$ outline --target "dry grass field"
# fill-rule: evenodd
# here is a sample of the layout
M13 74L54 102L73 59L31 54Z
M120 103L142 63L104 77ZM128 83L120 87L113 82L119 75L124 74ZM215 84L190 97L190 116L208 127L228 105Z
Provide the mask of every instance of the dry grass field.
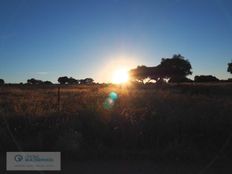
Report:
M76 160L89 159L132 159L166 161L194 162L199 161L206 162L222 162L232 157L231 141L232 129L232 84L217 84L181 84L158 86L151 85L137 86L96 85L86 86L60 86L60 95L58 98L58 86L13 86L0 86L0 148L2 152L18 150L29 151L61 151L63 154L63 158Z

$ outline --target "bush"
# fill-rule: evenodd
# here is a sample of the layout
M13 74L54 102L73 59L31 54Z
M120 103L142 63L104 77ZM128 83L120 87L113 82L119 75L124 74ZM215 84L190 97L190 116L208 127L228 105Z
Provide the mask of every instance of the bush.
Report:
M210 75L201 75L199 76L195 76L194 79L195 82L219 82L219 79L214 76Z

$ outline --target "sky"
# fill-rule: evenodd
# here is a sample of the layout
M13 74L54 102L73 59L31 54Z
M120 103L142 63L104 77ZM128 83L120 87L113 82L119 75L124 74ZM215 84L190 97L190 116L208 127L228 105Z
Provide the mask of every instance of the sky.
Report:
M89 77L93 78L96 82L107 82L111 81L111 75L117 68L124 67L128 69L134 68L138 65L155 66L159 64L162 58L167 57L172 57L173 54L181 54L191 62L193 74L191 78L197 75L214 75L221 79L231 78L231 76L227 71L227 65L232 59L232 1L228 0L0 0L0 77L9 83L26 82L27 79L32 78L57 82L58 77L63 76L73 77L79 79Z

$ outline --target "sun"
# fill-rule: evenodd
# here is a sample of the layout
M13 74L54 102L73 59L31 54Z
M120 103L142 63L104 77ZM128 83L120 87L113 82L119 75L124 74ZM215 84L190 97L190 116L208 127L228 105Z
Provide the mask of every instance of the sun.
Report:
M112 82L116 84L120 84L125 83L129 80L128 70L124 69L117 69L113 74L112 78Z

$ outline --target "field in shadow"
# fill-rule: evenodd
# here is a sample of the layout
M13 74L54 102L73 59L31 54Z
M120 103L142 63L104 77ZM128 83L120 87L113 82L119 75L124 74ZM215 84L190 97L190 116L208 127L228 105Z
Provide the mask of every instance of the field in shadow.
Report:
M153 160L159 162L201 163L206 165L211 163L227 161L232 157L231 141L232 125L232 84L226 84L208 85L200 84L196 85L192 84L181 84L183 85L149 86L100 86L61 86L59 101L58 98L57 86L44 87L26 86L7 86L1 87L0 94L0 148L3 153L7 151L62 151L62 159L82 161L83 160ZM105 107L105 103L111 92L115 92L117 97L109 107Z

